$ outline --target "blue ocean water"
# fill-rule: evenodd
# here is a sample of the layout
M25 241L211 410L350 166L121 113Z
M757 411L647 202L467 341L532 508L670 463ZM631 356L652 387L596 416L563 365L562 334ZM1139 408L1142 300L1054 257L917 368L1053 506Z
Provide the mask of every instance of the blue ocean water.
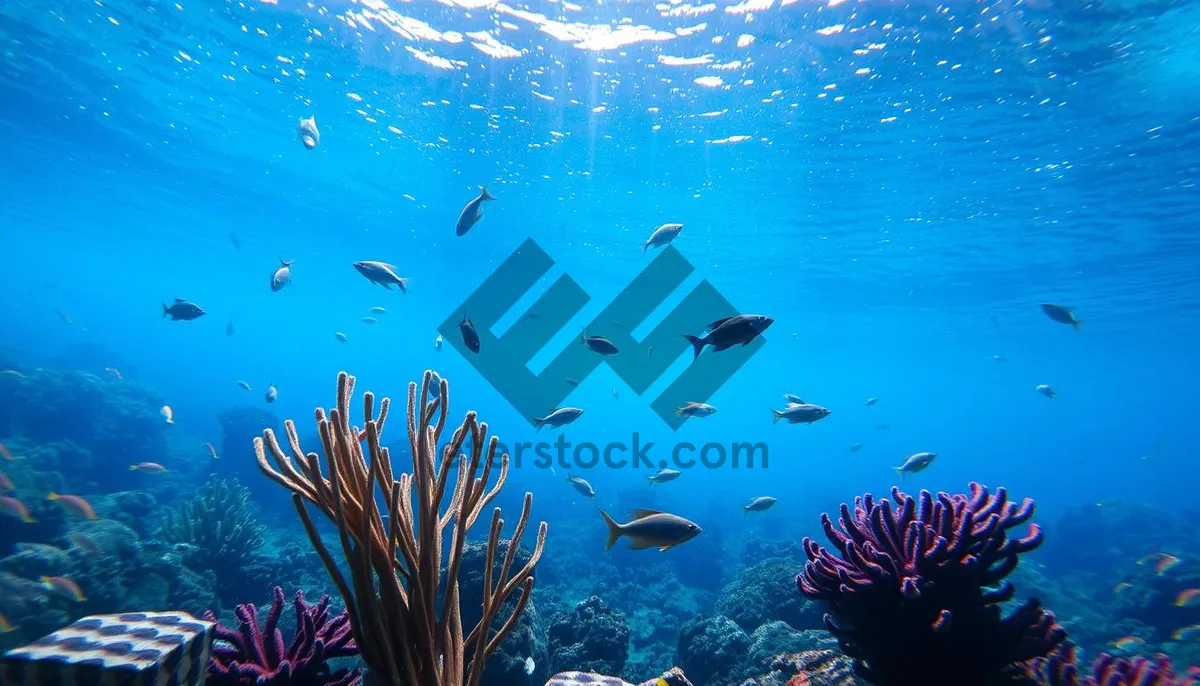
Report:
M639 247L661 223L685 225L674 245L696 268L675 300L705 279L741 311L774 317L763 348L709 400L719 412L672 431L650 410L650 400L691 362L687 353L641 398L603 364L567 400L586 414L563 432L575 442L653 441L657 444L759 442L770 448L767 468L691 469L670 485L646 487L647 469L574 469L596 489L594 504L569 487L563 470L516 469L499 503L512 512L525 489L535 494L534 518L550 523L548 554L577 555L564 579L606 559L633 570L659 552L603 554L605 527L595 508L653 507L684 515L720 537L694 564L751 536L792 540L819 533L819 515L864 492L885 493L891 486L961 493L972 480L1038 501L1038 520L1048 531L1070 509L1121 498L1174 511L1190 507L1197 478L1195 334L1200 330L1200 90L1200 6L1193 2L681 2L232 2L98 1L0 4L1 359L13 370L116 368L173 408L169 453L122 456L179 471L182 502L213 473L251 483L275 535L305 542L288 503L257 475L250 447L212 461L203 444L221 445L220 411L248 405L297 422L302 439L315 437L312 408L333 406L337 372L403 405L407 384L431 368L450 382L452 413L474 409L506 443L543 437L451 345L435 351L437 328L524 239L533 238L557 263L539 288L568 273L592 298L538 359L555 355L655 257ZM392 263L409 282L407 294L377 288L351 268L360 259ZM788 392L832 411L810 426L770 422ZM121 460L111 481L68 484L85 494L153 488ZM453 234L459 211L485 184L496 199L466 237ZM196 302L207 314L190 323L164 320L161 307L176 297ZM898 479L892 468L921 450L938 453L930 469ZM1066 304L1084 324L1077 332L1042 313L1041 302ZM321 129L320 145L308 151L297 137L297 121L313 116ZM273 293L268 283L280 259L293 260L291 285ZM751 520L741 505L762 494L779 498L776 507ZM587 598L586 582L561 585L569 602ZM405 443L399 421L390 440ZM688 555L688 543L662 555Z

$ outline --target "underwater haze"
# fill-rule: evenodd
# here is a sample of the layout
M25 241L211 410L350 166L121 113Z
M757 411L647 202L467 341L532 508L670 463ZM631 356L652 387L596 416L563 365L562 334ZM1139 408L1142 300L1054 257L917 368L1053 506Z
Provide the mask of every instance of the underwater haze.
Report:
M483 684L545 683L555 672L592 671L637 683L679 665L696 686L734 684L771 670L741 656L819 650L858 664L858 683L900 684L862 668L885 663L826 631L824 597L794 580L816 557L800 540L827 541L819 517L865 493L968 493L972 481L1033 502L1045 542L1015 572L1016 601L1037 595L1085 655L1171 656L1179 673L1200 660L1200 600L1199 536L1194 530L1200 309L1200 1L1150 2L759 0L705 2L150 0L0 2L0 447L0 603L0 649L24 644L87 614L148 610L212 611L230 626L237 603L269 604L273 586L339 597L283 490L260 473L251 439L294 419L303 450L322 452L312 410L335 406L338 372L395 404L385 441L404 471L412 471L402 418L409 385L431 369L448 382L451 427L473 409L503 443L654 444L648 463L584 464L568 449L564 461L515 460L498 503L515 523L525 491L534 494L532 521L549 524L527 631L508 666L488 667ZM705 283L734 308L696 321L764 314L774 322L723 347L703 326L670 332L671 345L617 351L666 368L640 395L610 359L564 388L561 406L584 410L571 424L539 427L511 398L528 389L490 381L456 323L487 318L464 303L530 238L554 264L483 336L485 346L534 319L532 305L566 275L588 296L584 306L561 313L545 346L511 364L547 378L559 353L603 356L593 334L642 342ZM593 326L610 301L675 252L694 268L644 319ZM695 538L607 550L606 514L633 526L629 509L665 511L698 525ZM745 359L705 397L675 397L671 384L694 364ZM744 443L766 461L683 464L671 454L683 443L725 455ZM673 428L651 403L695 401L717 409ZM361 260L390 264L407 285L385 289L354 268ZM235 540L195 532L216 508L242 524ZM759 630L775 620L794 634L769 651ZM464 233L455 228L485 186L482 217ZM827 416L789 422L797 403L828 409ZM666 224L683 224L669 245L644 245ZM50 493L76 495L96 511L90 516ZM578 627L605 616L604 642ZM175 305L190 303L204 314L176 320ZM683 336L711 337L696 357ZM320 137L305 142L302 121L313 118ZM337 531L317 516L332 551ZM683 475L653 484L660 467Z

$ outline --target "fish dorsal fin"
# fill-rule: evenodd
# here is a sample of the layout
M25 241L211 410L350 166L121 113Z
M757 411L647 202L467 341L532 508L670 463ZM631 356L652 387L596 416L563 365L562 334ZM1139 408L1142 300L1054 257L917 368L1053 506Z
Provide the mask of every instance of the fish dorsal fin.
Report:
M631 509L630 513L634 520L639 520L657 514L664 514L660 511L651 509Z
M175 298L174 301L176 303L181 303L185 302L185 300L180 298Z
M723 324L732 319L737 315L732 316L716 320L707 326L707 330L711 331L719 327Z

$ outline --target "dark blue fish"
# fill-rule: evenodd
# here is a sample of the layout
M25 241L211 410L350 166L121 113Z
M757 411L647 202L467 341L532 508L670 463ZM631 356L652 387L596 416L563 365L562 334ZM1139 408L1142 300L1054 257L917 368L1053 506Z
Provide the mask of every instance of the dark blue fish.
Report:
M175 321L181 320L186 321L194 320L205 314L205 311L195 304L181 299L176 298L171 305L163 304L162 307L163 316Z
M615 354L620 351L617 346L608 339L602 336L588 336L586 331L584 331L581 339L584 345L594 352L604 355L610 355Z
M722 351L739 344L746 345L768 328L774 321L771 317L760 315L737 315L715 321L707 327L709 333L702 338L688 335L683 336L693 345L695 359L699 356L702 349L707 345L713 346L715 351Z
M1052 320L1059 323L1071 325L1077 332L1083 322L1077 319L1070 308L1060 305L1049 303L1042 303L1041 308L1046 315Z
M475 353L479 353L480 349L480 338L472 323L465 314L463 319L459 325L460 332L464 343L471 352Z
M456 226L456 235L460 237L464 235L478 222L483 218L482 206L484 202L494 200L494 197L489 194L485 186L480 188L480 195L468 202L460 214Z

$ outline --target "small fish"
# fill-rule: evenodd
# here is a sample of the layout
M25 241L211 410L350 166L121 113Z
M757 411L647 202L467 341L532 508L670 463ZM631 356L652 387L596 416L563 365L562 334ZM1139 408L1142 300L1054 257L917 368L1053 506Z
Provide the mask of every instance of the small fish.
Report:
M573 387L580 387L580 381L572 377L570 377L565 380L566 384Z
M205 311L195 304L184 300L176 298L171 305L162 304L162 313L164 317L168 317L173 321L189 321L194 320L204 315Z
M362 323L371 324L375 324L379 321L377 318L370 316L366 316L361 319Z
M5 444L0 443L0 457L2 457L7 461L15 461L16 459L12 454Z
M72 495L63 495L53 492L49 492L46 499L58 503L63 510L70 514L92 520L97 520L98 518L89 502L80 496Z
M1136 636L1128 635L1115 640L1111 643L1114 647L1120 650L1133 650L1146 643L1145 640Z
M1177 595L1173 604L1177 607L1188 607L1200 604L1200 589L1190 588L1181 591Z
M1036 391L1049 398L1056 398L1057 395L1055 390L1049 385L1045 384L1041 384L1035 387Z
M20 628L19 626L15 626L11 624L7 618L2 614L0 614L0 634L13 632Z
M533 657L526 657L524 661L523 666L524 671L527 676L532 676L536 668L536 664Z
M703 337L684 335L694 349L694 359L698 357L703 348L707 345L711 345L715 351L722 351L739 344L747 345L775 322L772 318L761 315L737 315L717 320L709 325L707 334Z
M1135 564L1142 566L1153 563L1156 564L1165 559L1173 559L1173 556L1164 552L1158 552L1149 554L1138 559ZM1096 506L1112 506L1122 502L1116 498L1110 501L1102 501Z
M878 425L877 424L876 429L881 430L886 430L890 429L890 424L884 423L882 423Z
M539 432L543 425L555 428L561 427L572 423L580 417L584 411L577 408L567 407L556 409L543 418L533 418L533 423Z
M580 477L576 477L569 474L567 476L567 481L571 483L575 490L585 497L592 498L595 496L595 492L590 483Z
M171 407L167 405L163 405L160 410L160 414L165 418L165 423L170 424L174 424L173 417L173 411Z
M215 447L210 443L206 442L205 445L212 457L212 459L219 459L219 454Z
M1006 360L1005 356L999 355L993 355L988 358L989 359L998 362L1002 362Z
M303 118L299 119L298 130L299 137L306 149L311 150L319 145L320 135L314 115L306 119Z
M789 404L806 404L804 400L798 395L788 393L790 394L784 394L785 401Z
M16 489L12 479L2 472L0 472L0 493Z
M228 238L235 248L236 249L241 249L241 244L240 239L235 232L231 232L228 234Z
M5 369L7 370L0 371L0 375L6 375L13 376L17 378L27 378L26 375L18 370L12 369Z
M777 498L766 496L759 496L751 499L748 503L743 506L744 515L750 512L758 512L768 510L777 502Z
M862 449L863 445L862 443L854 443L849 448L848 452L853 454L858 452Z
M674 480L678 478L682 475L682 471L666 468L662 468L657 472L647 477L648 481L648 485L652 486L656 484L666 483Z
M772 410L773 416L773 424L777 423L781 418L790 424L811 424L829 415L831 411L821 406L807 403L801 402L799 403L790 403L782 410Z
M870 397L863 402L864 406L870 406L876 404L878 401L878 399L874 397Z
M483 219L483 213L482 206L485 201L493 201L495 198L489 194L485 186L481 186L479 195L467 203L460 214L456 226L456 236L463 236L477 223Z
M1113 591L1112 591L1114 595L1118 595L1127 590L1133 587L1132 583L1126 582L1120 582L1114 586Z
M26 523L35 523L36 521L31 515L26 506L18 499L8 496L0 496L0 513L2 513L21 520Z
M1200 637L1200 624L1192 624L1175 630L1171 636L1174 641L1191 641Z
M163 473L168 471L168 469L162 465L154 462L142 462L130 466L130 471L137 471L147 473Z
M286 261L280 258L281 266L274 271L270 280L270 285L272 292L277 292L291 283L291 276L290 267L295 261Z
M73 325L74 323L70 316L61 310L55 310L55 312L65 323L69 325Z
M645 253L649 247L663 247L669 244L679 235L683 228L683 224L673 223L668 223L662 225L656 229L646 241L641 244L641 252Z
M612 355L619 352L618 347L608 339L602 336L588 336L586 330L582 334L581 340L584 345L594 352L603 355Z
M459 329L464 344L472 353L479 353L480 349L480 338L473 324L465 314L462 320L459 324Z
M1161 576L1165 575L1170 570L1183 562L1180 558L1169 555L1164 555L1155 566L1155 571L1156 575Z
M347 335L341 332L335 332L335 337L339 342L347 343L348 339Z
M268 403L272 403L276 400L278 395L278 391L273 381L269 386L265 394L265 401Z
M246 391L252 391L251 386L246 382L242 380L238 380L236 383L239 387Z
M619 400L620 396L618 391L615 387L611 389L611 391L612 397L617 400Z
M542 318L540 314L536 312L530 311L523 316L526 321L540 321Z
M606 545L606 550L610 549L620 537L625 536L631 539L630 549L639 550L657 547L662 552L689 540L702 533L702 529L694 523L680 516L660 511L645 509L636 509L631 511L633 518L630 522L622 524L617 522L602 510L600 512L608 528L608 539Z
M374 314L382 314L386 313L386 308L381 306L375 306L377 307L372 307L369 311Z
M652 356L653 350L653 346L648 344L647 349L647 356L648 360Z
M399 276L394 266L390 264L376 261L361 261L353 263L353 267L370 282L391 290L391 285L396 285L403 294L407 294L407 285L408 279Z
M694 417L707 417L719 411L713 406L705 403L690 401L683 406L676 408L676 412L677 416Z
M1077 332L1084 323L1076 318L1071 308L1056 304L1048 303L1042 303L1041 308L1046 315L1052 320L1059 323L1071 325Z
M910 455L906 458L901 466L892 468L901 479L905 473L918 473L929 467L935 459L937 455L931 452L921 452Z
M120 371L116 368L112 367L107 367L103 370L108 373L116 379L119 380L123 380L123 376Z
M234 320L230 319L226 327L225 332L227 337L234 335Z
M439 334L435 339L434 343L434 347L435 351L441 351L443 344L443 337Z
M83 602L87 600L80 588L75 582L70 579L63 577L54 577L42 576L40 580L43 588L46 591L76 602Z

